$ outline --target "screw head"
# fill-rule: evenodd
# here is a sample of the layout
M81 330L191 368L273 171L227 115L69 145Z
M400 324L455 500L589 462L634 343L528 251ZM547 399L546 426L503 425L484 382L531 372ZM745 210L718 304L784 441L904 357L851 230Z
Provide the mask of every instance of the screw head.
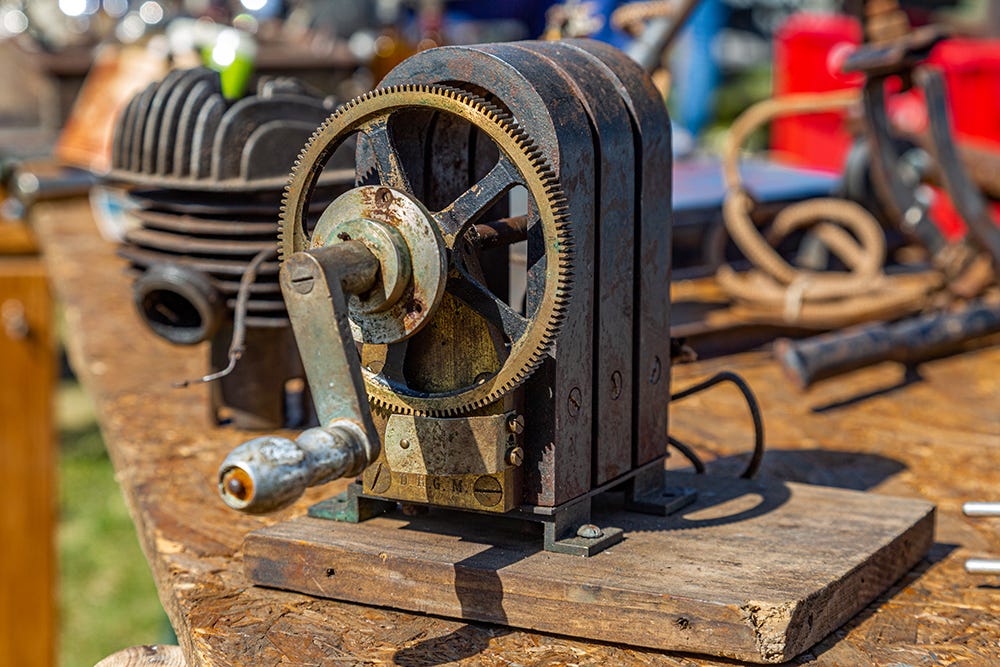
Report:
M377 462L375 466L373 473L371 485L372 491L376 493L383 493L387 491L391 484L391 476L389 471L385 468L381 462Z
M575 416L579 415L582 407L582 391L577 387L573 387L569 393L567 401L567 408L568 412L571 416Z
M593 524L585 524L580 526L577 532L578 537L589 539L596 539L603 536L603 530Z
M290 264L289 268L290 272L289 280L295 292L303 295L308 294L313 290L315 282L315 277L310 265L302 262L295 262Z
M616 400L621 397L623 389L623 378L621 372L615 369L611 376L611 396L612 400Z
M508 463L513 466L519 466L523 463L524 455L523 447L514 447L508 450L506 458Z
M658 383L662 374L662 364L660 359L658 356L654 356L650 370L649 383L654 385Z
M480 504L487 507L491 507L496 505L502 500L503 492L500 482L492 476L484 475L476 479L473 490L473 495Z
M524 432L524 423L525 425L524 415L510 415L507 420L507 426L509 431L515 434L520 434Z

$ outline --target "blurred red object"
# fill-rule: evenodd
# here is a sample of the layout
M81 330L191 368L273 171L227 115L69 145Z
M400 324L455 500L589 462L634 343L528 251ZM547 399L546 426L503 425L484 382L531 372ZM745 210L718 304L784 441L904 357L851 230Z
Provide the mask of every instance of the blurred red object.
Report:
M789 18L776 34L773 95L861 88L861 76L841 74L840 67L850 50L861 43L862 33L860 22L845 15L800 13ZM1000 145L1000 40L954 38L942 42L934 48L928 63L941 69L945 76L953 125L960 138L985 139ZM771 148L790 162L835 171L841 170L851 138L843 126L843 113L825 113L783 118L772 123ZM890 113L895 124L906 131L919 132L927 128L927 117L922 98L916 91L893 96L890 102Z
M939 66L944 73L949 97L949 106L955 131L961 136L981 138L1000 143L1000 40L979 40L956 38L940 43L931 54L930 63Z
M820 92L860 88L864 79L859 75L845 75L840 72L840 65L846 55L863 40L861 25L856 19L844 15L801 13L790 17L775 34L773 93L775 97L791 93ZM834 172L842 171L853 139L844 124L845 114L840 111L778 118L771 125L771 149L782 162Z
M841 66L849 52L862 42L862 27L856 19L844 15L800 13L789 18L775 35L773 95L853 89L860 89L864 80L859 76L842 74ZM1000 154L1000 40L954 38L942 42L934 48L927 63L944 72L952 125L961 144L973 144ZM845 112L782 117L771 124L771 147L775 159L781 162L837 173L842 172L853 138L845 126ZM917 89L890 96L888 111L894 125L905 132L922 134L929 126L923 95ZM931 210L933 218L948 238L953 240L965 233L965 224L944 192L936 188ZM1000 221L1000 206L992 205L993 218Z

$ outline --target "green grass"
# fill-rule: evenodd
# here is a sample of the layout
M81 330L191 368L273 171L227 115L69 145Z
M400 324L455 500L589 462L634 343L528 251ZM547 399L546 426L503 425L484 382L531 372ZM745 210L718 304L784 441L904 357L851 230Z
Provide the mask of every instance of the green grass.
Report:
M62 667L89 667L110 654L132 645L163 642L168 632L166 620L158 600L150 571L139 547L134 527L128 514L88 400L76 382L63 382L57 395L57 415L60 432L60 520L58 534L60 569L60 621L59 662Z

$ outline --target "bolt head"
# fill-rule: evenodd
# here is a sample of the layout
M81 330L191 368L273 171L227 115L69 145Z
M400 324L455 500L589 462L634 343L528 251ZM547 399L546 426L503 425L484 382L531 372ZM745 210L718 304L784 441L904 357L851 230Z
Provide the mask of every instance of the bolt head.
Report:
M615 369L611 376L611 397L614 401L621 397L623 389L623 378L621 372Z
M654 355L649 376L649 383L653 385L658 383L662 374L662 364L660 358Z
M596 539L603 536L603 530L593 524L585 524L580 526L577 532L578 537L589 539Z
M567 401L567 409L569 414L574 417L579 415L582 407L582 391L577 387L573 387L569 393Z

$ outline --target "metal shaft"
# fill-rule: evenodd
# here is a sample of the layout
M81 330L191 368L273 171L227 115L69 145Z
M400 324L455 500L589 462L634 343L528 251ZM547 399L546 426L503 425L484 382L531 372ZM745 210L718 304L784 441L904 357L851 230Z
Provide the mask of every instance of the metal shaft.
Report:
M688 20L700 3L700 0L687 0L676 16L657 18L650 20L640 36L635 39L626 49L626 54L641 66L648 72L655 70L660 64L664 52L669 50Z
M528 215L518 216L500 219L475 225L479 237L477 244L481 250L490 249L510 245L527 239Z
M788 374L804 388L817 381L883 361L895 361L903 363L916 363L955 352L967 341L1000 331L1000 306L980 303L954 313L922 315L891 324L872 324L822 335L799 341L780 339L775 343L775 355Z
M963 504L963 512L966 516L977 517L1000 517L1000 502L967 502ZM994 559L967 559L965 563L965 568L968 573L973 574L1000 574L1000 560Z
M968 573L973 574L1000 574L1000 560L994 559L968 559L965 563L965 568Z
M1000 502L967 502L963 504L963 512L966 516L983 517L1000 517Z

